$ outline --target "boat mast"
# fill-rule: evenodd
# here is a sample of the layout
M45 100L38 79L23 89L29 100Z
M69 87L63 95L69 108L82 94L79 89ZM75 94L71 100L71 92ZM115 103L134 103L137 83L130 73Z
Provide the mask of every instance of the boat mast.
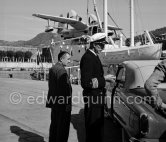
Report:
M107 14L108 13L107 10L107 0L104 0L104 31L106 35L106 39L108 37L108 33L107 24L108 23Z
M104 4L103 8L103 12L104 22L104 31L106 35L106 39L108 40L109 38L109 40L114 47L115 47L115 44L112 38L110 37L108 37L108 27L107 29L108 25L107 12L108 14L107 6L108 2L107 4L107 0L104 0L103 6Z
M134 7L133 0L130 0L130 36L131 42L130 46L133 47L134 45Z
M101 29L102 30L103 30L102 27L100 18L98 12L97 7L96 9L96 4L95 0L93 0L94 7L94 11L96 15L98 20L99 26Z

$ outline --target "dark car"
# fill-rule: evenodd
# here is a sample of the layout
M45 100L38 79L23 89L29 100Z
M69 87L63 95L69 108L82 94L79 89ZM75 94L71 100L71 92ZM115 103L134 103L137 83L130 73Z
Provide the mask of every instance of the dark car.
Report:
M111 92L112 102L110 102L111 105L110 112L113 118L121 125L122 129L122 141L139 142L166 142L166 115L153 108L150 97L146 92L144 88L144 84L153 71L155 66L161 61L159 60L150 60L146 61L142 60L143 61L126 61L119 66L116 76L116 79L114 87ZM164 103L166 103L166 83L163 83L158 86L158 90L159 94L163 100Z

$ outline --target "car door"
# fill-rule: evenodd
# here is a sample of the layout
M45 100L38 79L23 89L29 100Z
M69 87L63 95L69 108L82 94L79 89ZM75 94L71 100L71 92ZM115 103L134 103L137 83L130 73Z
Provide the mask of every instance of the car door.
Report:
M126 71L124 67L122 68L121 68L118 75L117 76L117 80L118 84L115 91L114 98L114 103L113 107L115 115L115 116L124 127L128 127L129 125L129 119L131 111L127 103L127 97L125 93L127 93L125 87L124 88L125 84L125 71Z
M126 72L126 70L124 66L119 72L117 76L117 80L118 84L116 90L115 89L114 99L114 103L113 107L115 116L116 118L122 126L130 136L137 134L137 133L139 130L139 118L136 114L131 107L134 107L128 102L128 98L131 94L127 88L125 88L126 84L125 84L127 79ZM133 76L128 76L131 77Z

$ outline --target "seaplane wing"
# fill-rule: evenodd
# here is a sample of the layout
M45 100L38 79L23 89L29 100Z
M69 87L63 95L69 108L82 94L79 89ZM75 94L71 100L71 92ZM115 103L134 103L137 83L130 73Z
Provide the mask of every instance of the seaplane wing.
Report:
M110 25L108 25L108 30L123 30L121 28Z
M77 30L84 30L88 28L88 25L81 21L75 20L77 19L69 18L62 17L56 16L54 16L42 14L35 14L31 15L33 16L47 20L53 21L56 22L64 23L69 24L74 28Z

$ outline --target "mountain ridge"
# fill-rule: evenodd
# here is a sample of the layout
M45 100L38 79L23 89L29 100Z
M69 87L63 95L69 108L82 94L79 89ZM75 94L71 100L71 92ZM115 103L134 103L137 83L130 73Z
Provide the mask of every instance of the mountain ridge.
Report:
M26 41L22 40L14 41L10 41L0 40L0 46L8 46L21 47L19 46L24 47L34 47L41 46L39 45L45 46L49 45L52 39L54 39L54 41L56 41L60 40L61 37L56 33L46 33L45 32L37 34L34 38L31 39Z

